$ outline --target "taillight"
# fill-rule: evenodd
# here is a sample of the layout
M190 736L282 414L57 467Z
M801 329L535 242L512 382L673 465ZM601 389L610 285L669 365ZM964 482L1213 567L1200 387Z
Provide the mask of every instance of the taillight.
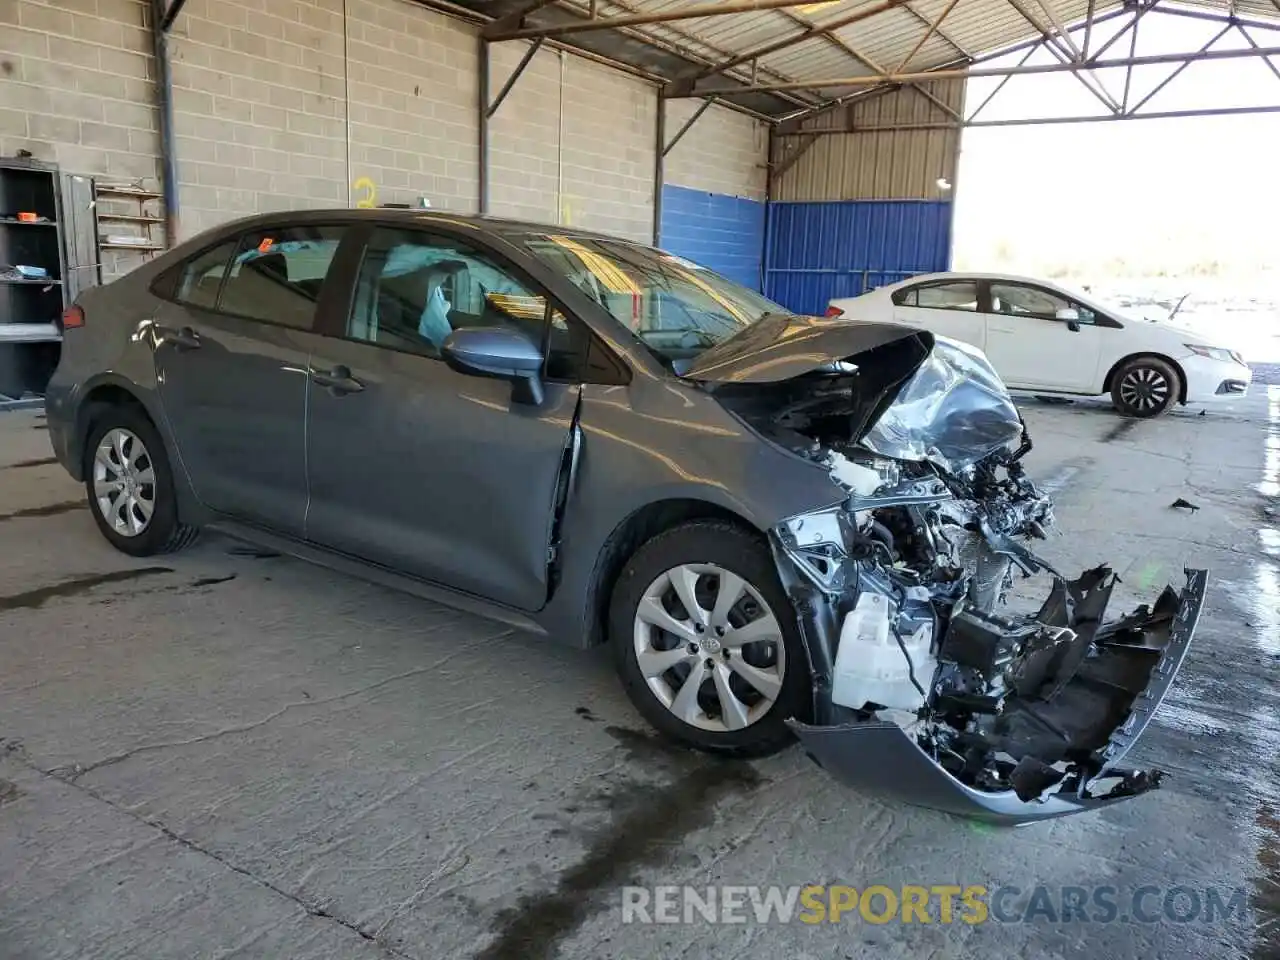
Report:
M833 318L843 316L843 310L833 305L829 305L826 310L824 316L828 318Z
M78 305L72 305L65 310L62 315L61 322L63 330L83 327L85 323L85 316L82 308Z

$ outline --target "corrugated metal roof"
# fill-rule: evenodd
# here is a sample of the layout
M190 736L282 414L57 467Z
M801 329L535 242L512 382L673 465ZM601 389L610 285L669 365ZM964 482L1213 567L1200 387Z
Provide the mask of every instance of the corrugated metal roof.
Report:
M702 72L719 73L718 84L790 84L954 67L1086 19L1091 8L1098 17L1120 10L1127 0L833 0L747 10L745 0L723 0L730 13L568 33L559 39L571 45L633 64L669 80L687 80ZM592 14L603 20L668 14L685 10L707 10L708 0L510 0L418 0L462 5L490 18L523 14L529 27L573 27ZM779 116L805 106L818 106L865 88L818 87L724 95L726 100ZM1280 19L1280 0L1161 0L1161 8L1171 5L1273 21ZM713 69L736 59L743 61L727 69ZM1116 46L1111 56L1124 53Z
M790 201L849 200L904 198L936 200L949 198L938 186L938 178L953 179L960 133L958 129L884 129L904 125L930 125L948 119L948 110L957 113L963 111L965 88L964 81L935 81L871 96L806 120L797 136L818 132L812 144L775 179L773 199ZM836 130L860 131L851 133L822 133ZM774 162L785 160L785 154L777 154Z

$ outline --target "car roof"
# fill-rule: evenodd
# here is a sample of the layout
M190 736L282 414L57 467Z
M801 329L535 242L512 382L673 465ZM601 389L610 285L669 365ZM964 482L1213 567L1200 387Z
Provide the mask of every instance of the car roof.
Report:
M1022 283L1065 289L1060 284L1053 280L1008 273L992 272L950 271L915 275L898 282L878 287L876 291L893 290L926 282L934 282L950 280L989 280Z
M260 224L324 222L357 223L369 221L384 223L401 220L407 224L426 225L437 223L441 225L469 228L505 237L517 237L530 234L550 234L580 239L600 240L646 246L634 240L568 226L416 208L377 207L373 208L315 208L255 214L220 224L210 230L220 232L234 229L249 229Z

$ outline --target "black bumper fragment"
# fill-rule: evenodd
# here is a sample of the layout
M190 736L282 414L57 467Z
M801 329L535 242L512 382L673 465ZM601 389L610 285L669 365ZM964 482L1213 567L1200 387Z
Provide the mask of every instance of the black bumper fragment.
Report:
M1158 787L1161 775L1158 771L1126 771L1117 766L1150 722L1180 669L1199 619L1204 600L1207 571L1186 570L1187 584L1179 595L1169 588L1152 609L1142 608L1127 617L1097 629L1097 642L1124 644L1158 656L1145 689L1136 697L1124 722L1114 730L1106 744L1096 752L1092 776L1069 775L1056 790L1052 788L1031 800L1020 799L1014 791L991 792L974 789L953 777L895 723L876 720L833 726L814 726L791 720L790 724L810 758L843 784L909 804L1007 825L1015 825L1099 809ZM1163 632L1167 626L1167 641L1160 647L1146 647L1142 640L1143 631Z

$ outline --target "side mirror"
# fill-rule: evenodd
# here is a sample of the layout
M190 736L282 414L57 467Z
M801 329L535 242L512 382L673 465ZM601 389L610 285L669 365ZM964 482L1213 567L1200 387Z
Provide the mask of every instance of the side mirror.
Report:
M450 368L460 373L506 380L513 384L513 401L535 405L541 404L544 396L541 376L544 360L541 350L523 334L515 330L502 327L476 327L455 330L446 337L441 348L443 359Z
M1055 320L1066 322L1068 329L1074 332L1079 332L1080 329L1079 314L1078 310L1074 308L1063 308L1056 311Z

